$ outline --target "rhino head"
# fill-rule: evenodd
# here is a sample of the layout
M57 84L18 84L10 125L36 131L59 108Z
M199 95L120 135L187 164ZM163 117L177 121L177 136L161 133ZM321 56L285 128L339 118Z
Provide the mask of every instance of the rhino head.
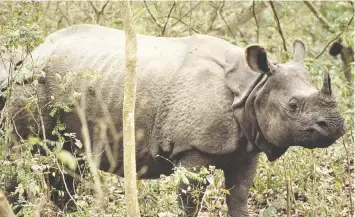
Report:
M319 91L312 85L310 73L306 69L304 65L304 60L306 49L304 43L300 40L295 40L293 51L293 60L284 64L272 62L268 60L266 52L262 47L255 45L247 47L245 51L245 56L247 64L253 71L261 73L253 84L243 103L237 101L234 105L234 109L238 110L239 104L243 104L243 124L246 123L242 128L249 142L252 146L257 147L266 154L271 162L279 157L286 151L289 146L300 146L308 148L324 148L329 146L343 135L343 129L344 121L337 109L337 105L335 99L332 94L331 81L328 70L324 67L324 76L323 87Z

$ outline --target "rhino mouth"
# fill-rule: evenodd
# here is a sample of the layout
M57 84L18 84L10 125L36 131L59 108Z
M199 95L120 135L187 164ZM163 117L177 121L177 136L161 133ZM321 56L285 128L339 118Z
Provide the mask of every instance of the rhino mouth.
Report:
M310 136L309 134L309 140L298 145L309 149L322 148L326 148L330 146L336 142L341 136L342 135L334 137L321 135L323 134L318 131L314 131Z
M336 140L335 141L324 143L312 143L302 144L298 145L308 149L322 148L326 148L332 145Z

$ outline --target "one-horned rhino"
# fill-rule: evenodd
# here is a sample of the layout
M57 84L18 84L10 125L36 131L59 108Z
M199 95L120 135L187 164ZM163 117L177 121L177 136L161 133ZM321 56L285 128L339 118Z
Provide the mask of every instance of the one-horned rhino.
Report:
M137 77L136 128L141 134L136 145L137 171L147 168L140 178L157 178L161 174L169 174L172 170L171 162L188 167L197 167L213 165L224 171L226 188L230 190L227 201L229 212L233 217L248 216L247 200L248 192L257 163L258 153L264 152L270 161L276 160L291 146L302 146L308 148L326 148L343 135L343 119L337 110L336 101L332 95L331 80L326 67L324 71L324 81L322 89L318 90L312 85L310 75L304 66L305 46L301 40L295 40L293 46L293 60L283 64L270 61L265 50L261 46L253 45L243 49L233 45L221 39L204 35L197 35L179 38L168 38L137 35L138 46L137 55ZM26 61L25 65L31 65L34 59L34 67L24 67L20 80L35 76L44 77L38 86L42 106L50 104L69 102L73 99L67 94L82 93L80 97L74 98L75 103L72 112L62 112L59 117L66 127L65 132L76 133L77 139L83 139L78 111L85 112L94 154L100 155L100 169L123 176L122 157L122 138L116 135L122 130L122 114L125 67L125 36L123 31L94 25L76 25L56 32L47 37L46 41L33 52L31 60ZM26 114L21 115L17 114L16 123L21 129L18 133L25 136L32 135L24 123ZM183 194L181 196L188 216L195 216L195 204ZM47 135L51 135L51 131L56 123L44 112L44 119ZM15 88L15 94L27 87L22 84L20 88ZM15 98L16 111L20 105L19 99Z

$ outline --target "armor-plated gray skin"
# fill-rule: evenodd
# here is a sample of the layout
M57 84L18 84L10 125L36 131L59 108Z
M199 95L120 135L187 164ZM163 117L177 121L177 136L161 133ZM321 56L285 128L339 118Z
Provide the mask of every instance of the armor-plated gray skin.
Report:
M224 170L226 181L226 188L231 190L226 199L231 217L248 216L247 202L248 192L256 167L258 152L264 152L270 161L277 159L291 146L303 146L308 148L327 147L336 141L343 133L343 120L337 110L335 100L331 95L330 78L325 68L324 86L321 91L315 89L303 64L305 53L305 47L302 41L296 40L294 44L294 60L285 64L280 64L269 61L263 48L256 46L250 46L244 50L218 38L202 35L197 35L181 38L161 38L138 35L137 72L136 128L142 135L137 141L137 172L145 166L146 170L140 178L157 178L161 174L171 174L171 162L189 167L213 165ZM58 31L47 37L46 41L34 51L32 56L39 70L36 76L45 77L44 83L37 84L43 105L55 96L54 102L66 102L68 97L65 93L79 92L83 94L81 100L86 102L84 106L88 122L94 154L101 154L100 168L123 176L122 153L122 139L116 136L122 129L123 84L125 67L124 48L125 36L123 31L92 25L77 25ZM72 112L61 114L61 121L66 124L66 132L75 132L78 139L82 139L81 125L75 108ZM64 89L65 94L57 96L65 77L69 74L74 75L89 70L98 71L99 76L94 75L87 79L79 79ZM10 110L15 111L20 108L20 94L22 87L15 87L15 98ZM31 132L24 127L25 114L19 119L15 118L18 126L22 127L19 133L27 137ZM47 114L45 118L47 135L50 135L55 122ZM193 216L195 209L194 204L185 203L188 216ZM108 130L104 132L108 139L103 141L101 131L106 123ZM29 74L24 70L21 79L26 79Z

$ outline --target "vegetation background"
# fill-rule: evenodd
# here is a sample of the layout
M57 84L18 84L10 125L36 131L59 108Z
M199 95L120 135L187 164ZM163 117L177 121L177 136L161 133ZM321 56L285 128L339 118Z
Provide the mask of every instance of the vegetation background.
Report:
M156 36L179 37L195 34L206 34L222 38L237 46L244 47L250 44L258 43L264 46L273 60L283 62L290 59L292 52L292 43L295 38L301 38L308 46L306 62L315 85L320 88L322 81L322 66L327 66L330 70L333 83L333 90L346 123L345 135L334 145L326 149L309 150L301 148L292 148L280 159L270 164L262 154L251 192L249 203L252 216L286 216L288 212L292 216L351 216L354 212L354 173L353 90L354 4L349 1L325 2L268 2L256 1L238 2L174 1L154 2L131 2L137 33ZM28 52L41 43L47 35L59 29L76 24L91 23L119 29L123 29L119 2L64 2L0 2L0 44L2 52L20 49ZM213 168L206 168L199 171L188 172L182 168L177 168L174 175L156 180L138 182L140 209L143 216L179 216L183 214L175 201L178 196L176 192L176 183L190 176L210 183L209 189L203 200L200 216L227 216L224 195L228 193L228 189L223 189L223 176ZM20 184L16 192L31 192L32 200L21 196L18 204L12 204L16 207L21 203L20 216L35 216L35 212L40 212L42 216L67 215L68 211L60 211L47 201L43 202L35 199L49 192L44 180L49 175L44 168L51 167L67 171L71 161L75 161L71 155L46 157L34 155L24 147L20 158L15 158L15 165L4 157L9 154L5 141L6 129L2 129L0 148L0 192L13 174L18 174ZM123 200L124 190L123 180L111 174L100 173L105 196L100 214L124 216L125 205ZM89 176L84 178L74 199L80 209L71 216L99 216L94 195L90 188L93 179ZM23 147L32 146L35 141L27 141ZM329 54L331 46L333 54L340 53L336 57ZM55 163L54 158L59 158L60 164Z

